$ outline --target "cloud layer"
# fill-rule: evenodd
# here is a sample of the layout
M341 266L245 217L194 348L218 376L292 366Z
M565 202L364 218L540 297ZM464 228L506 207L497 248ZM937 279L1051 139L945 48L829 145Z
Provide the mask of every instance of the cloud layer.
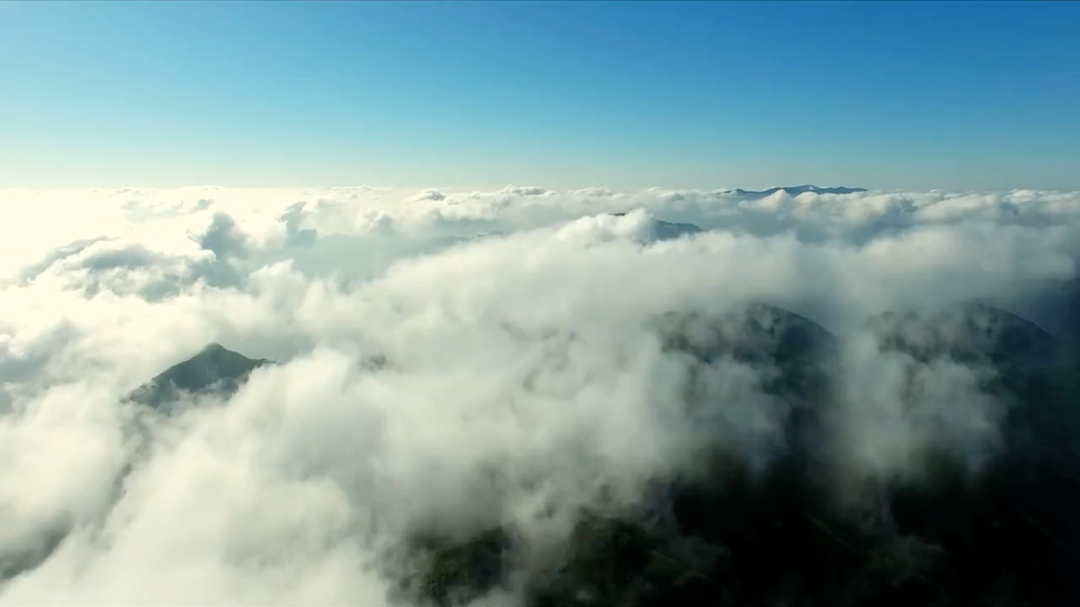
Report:
M399 191L362 187L308 190L0 191L8 217L0 231L0 497L0 604L384 604L391 595L393 555L418 529L469 534L497 521L515 528L541 556L567 537L578 507L637 508L658 476L693 473L706 446L721 444L748 460L775 458L789 410L760 386L771 365L732 357L711 365L703 377L694 362L665 350L654 322L672 310L723 317L762 301L802 314L840 337L831 449L844 454L846 479L921 475L919 454L944 446L963 452L973 469L1002 451L1001 423L1008 405L977 388L989 368L947 357L920 361L884 350L868 319L889 311L936 311L965 300L992 302L1052 329L1060 320L1042 302L1074 283L1080 250L1080 193L1024 191L1002 193L886 192L752 196L728 191L671 190L554 192L531 186L488 192ZM243 353L286 363L258 371L234 398L142 421L122 395L214 340ZM723 404L705 419L685 408L690 380L704 400ZM703 232L669 239L659 221L695 223ZM137 424L148 425L152 443L137 442Z

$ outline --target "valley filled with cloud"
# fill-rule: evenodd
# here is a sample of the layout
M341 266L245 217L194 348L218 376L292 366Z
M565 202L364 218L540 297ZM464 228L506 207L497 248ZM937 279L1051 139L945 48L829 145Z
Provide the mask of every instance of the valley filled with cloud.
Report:
M895 192L823 189L568 191L519 186L484 192L376 188L246 189L202 187L171 190L0 190L9 219L0 227L0 570L2 605L499 605L633 604L707 597L715 604L868 604L888 593L914 600L1055 602L1076 562L1076 524L1037 500L1044 490L1069 509L1080 504L1073 399L1079 315L1080 192ZM243 366L228 388L176 390L150 404L130 396L167 369L198 355L200 362ZM925 524L913 513L924 507L955 518ZM1007 474L1023 465L1062 478ZM993 555L999 572L972 563L979 554Z

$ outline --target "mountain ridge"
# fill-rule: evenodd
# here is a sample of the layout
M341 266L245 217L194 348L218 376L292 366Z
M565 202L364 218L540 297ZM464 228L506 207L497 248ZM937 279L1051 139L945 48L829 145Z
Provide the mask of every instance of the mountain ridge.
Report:
M653 219L652 227L653 233L657 240L670 240L679 238L685 235L695 234L705 231L700 226L690 223L670 222L658 219ZM621 217L628 215L627 212L610 213L612 216Z
M813 320L770 304L753 304L738 312L673 312L659 317L653 327L667 353L688 356L687 413L704 412L700 423L709 423L711 409L723 406L723 394L710 394L708 375L720 359L776 368L776 379L763 379L762 391L793 406L785 441L790 448L765 470L755 472L723 443L702 453L702 474L656 479L657 497L627 516L586 508L577 514L566 551L555 570L532 570L516 560L525 549L511 528L499 524L461 541L419 529L418 568L398 578L398 590L407 601L448 606L479 598L500 584L519 565L529 572L522 591L526 607L554 607L605 604L747 604L789 599L804 604L946 604L987 602L990 598L1041 605L1061 604L1073 582L1068 558L1056 545L1075 544L1080 532L1072 514L1080 505L1080 484L1064 478L1074 467L1026 458L1003 458L979 478L959 477L946 453L930 478L905 483L883 478L876 486L886 519L869 525L825 500L820 479L826 464L809 455L823 427L817 419L831 397L817 363L832 356L835 337ZM1022 343L1020 355L1035 355L1051 341L1048 333L1019 315L982 304L965 304L940 314L885 313L867 320L888 349L907 355L915 366L940 358L962 363L971 359L968 340L1004 372L1012 373L1011 361L993 355L994 349ZM165 370L147 384L167 398L183 392L235 391L255 369L275 362L248 358L213 342L191 358ZM988 387L1015 396L1022 409L1039 409L1046 390L1025 379ZM1010 417L1005 423L1046 436L1056 421L1026 414ZM1011 597L994 580L1010 575L1018 578ZM1006 431L1007 441L1022 447L1025 437Z
M827 194L847 194L867 192L866 188L840 186L836 187L821 187L813 185L801 185L797 186L779 186L760 191L750 190L746 190L739 188L732 191L738 195L756 198L761 198L769 196L777 192L782 191L793 197L797 196L804 193Z

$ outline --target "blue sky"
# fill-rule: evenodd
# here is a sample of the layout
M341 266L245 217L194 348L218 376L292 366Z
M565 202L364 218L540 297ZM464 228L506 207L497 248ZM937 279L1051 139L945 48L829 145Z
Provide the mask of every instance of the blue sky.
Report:
M0 4L0 187L176 186L209 184L247 186L357 185L472 187L531 184L557 188L586 186L747 187L801 183L896 188L999 189L1017 187L1080 189L1080 2L652 3L586 2L364 3L219 2L5 3Z

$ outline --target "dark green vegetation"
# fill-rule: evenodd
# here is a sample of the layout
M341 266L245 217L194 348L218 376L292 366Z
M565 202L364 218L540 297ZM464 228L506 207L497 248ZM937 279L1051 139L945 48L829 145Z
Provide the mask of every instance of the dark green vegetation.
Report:
M883 314L866 323L881 351L903 355L912 379L925 367L942 361L994 371L980 378L977 390L1005 405L1002 423L1003 448L979 474L969 472L960 454L944 448L924 454L927 475L865 479L853 489L862 499L840 505L836 499L837 461L828 449L828 418L837 405L836 381L853 371L841 368L840 341L812 321L769 305L752 305L741 312L721 315L674 313L657 318L651 327L666 353L683 358L689 369L680 405L705 435L737 436L740 428L716 413L724 395L715 391L716 368L733 361L761 371L754 377L767 404L784 412L782 438L762 452L729 440L705 441L695 471L653 481L635 509L611 509L599 504L577 511L568 541L540 560L515 528L496 521L469 539L428 532L409 541L406 573L393 573L404 604L460 605L501 587L515 589L528 607L679 604L694 605L1064 605L1079 597L1072 578L1080 568L1080 476L1076 448L1076 360L1042 329L1021 318L988 306L968 305L935 314ZM168 370L134 392L133 399L167 414L187 393L227 395L240 387L253 370L272 362L250 359L215 344ZM39 564L64 536L61 532L18 562L0 563L0 575L7 577ZM914 407L924 395L914 389L903 397ZM768 465L752 461L765 454Z
M980 474L969 473L959 455L944 449L927 453L925 477L868 479L861 488L867 497L843 508L833 499L834 468L823 448L823 419L830 406L830 368L837 363L834 338L809 320L769 306L753 306L743 315L716 317L669 314L656 325L667 350L693 358L694 370L686 388L688 414L716 406L699 380L717 360L728 359L771 366L776 373L762 375L762 389L790 410L783 447L764 473L754 473L739 453L719 447L701 454L700 475L659 480L656 495L643 500L641 512L613 516L599 511L581 511L565 552L556 567L537 568L524 561L511 529L495 527L469 541L426 542L427 566L407 584L413 598L441 605L461 604L511 580L513 572L525 571L523 597L528 606L695 604L699 605L1066 605L1079 596L1073 578L1080 569L1080 483L1073 438L1074 369L1063 368L1055 340L1034 324L992 307L972 305L929 316L885 314L869 323L884 350L907 354L912 367L942 361L987 366L995 371L977 389L1008 404L1002 425L1005 448Z
M1072 411L1075 377L1051 336L1026 320L988 306L966 305L934 315L884 314L867 323L883 351L904 353L915 367L943 360L996 370L979 389L1009 405L1002 427L1006 447L984 474L971 476L952 452L928 454L930 476L917 480L877 479L862 488L873 499L842 509L832 500L830 462L824 451L824 417L834 402L830 381L838 363L836 339L813 321L773 307L757 304L736 315L667 314L652 326L671 355L684 357L691 370L684 392L686 413L708 425L715 403L707 381L712 367L727 360L762 368L760 389L786 412L784 435L765 472L754 472L739 449L719 445L700 454L700 470L691 476L658 480L637 511L615 516L600 507L579 512L569 541L554 561L540 565L523 557L525 548L512 529L496 524L467 541L430 536L417 540L411 548L419 566L399 582L404 599L441 605L461 604L520 578L525 602L530 607L675 604L716 605L1059 605L1077 597L1070 577L1078 570L1080 493ZM185 393L234 392L254 369L267 364L212 345L193 358L167 370L135 393L136 400L164 408Z

